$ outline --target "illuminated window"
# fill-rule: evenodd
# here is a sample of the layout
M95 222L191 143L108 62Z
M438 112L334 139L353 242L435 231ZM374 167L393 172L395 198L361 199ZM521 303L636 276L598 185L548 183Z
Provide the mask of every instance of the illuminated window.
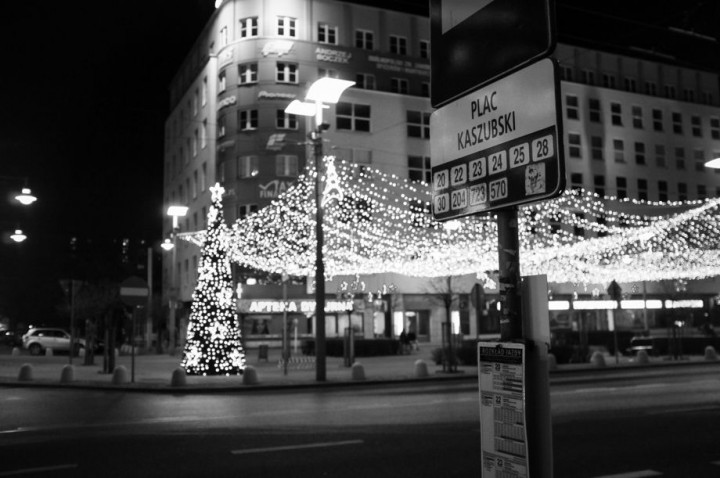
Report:
M337 27L322 23L318 23L318 42L322 43L331 44L337 44Z
M298 128L298 124L296 116L292 114L285 113L284 109L278 109L276 112L276 127L279 129L290 129L294 130Z
M257 82L258 68L257 63L247 63L238 65L238 84L249 84Z
M430 137L430 113L417 111L408 110L406 113L407 127L407 135L410 137L429 139Z
M296 19L291 17L279 16L277 19L277 35L283 37L289 37L293 38L296 37Z
M208 84L207 77L204 77L203 79L201 97L201 102L202 106L205 106L207 102L207 98Z
M355 47L368 50L374 50L374 33L371 31L358 29L355 33Z
M198 153L199 133L197 129L195 129L193 137L192 145L192 149L193 157L196 157Z
M294 155L276 155L276 175L283 177L297 177L299 169L298 162L298 156Z
M248 17L246 18L240 19L240 37L243 38L255 37L258 36L258 17Z
M350 130L368 132L370 131L370 119L371 109L370 105L339 102L336 106L336 118L337 122L336 127L341 130Z
M240 156L237 159L237 178L249 178L257 176L259 172L259 160L258 156L250 155Z
M389 40L390 38L390 52L394 54L403 55L407 55L407 40L405 37L394 35L390 35Z
M294 63L281 62L277 62L276 67L276 81L286 83L298 83L298 76L297 72L298 68L298 65Z

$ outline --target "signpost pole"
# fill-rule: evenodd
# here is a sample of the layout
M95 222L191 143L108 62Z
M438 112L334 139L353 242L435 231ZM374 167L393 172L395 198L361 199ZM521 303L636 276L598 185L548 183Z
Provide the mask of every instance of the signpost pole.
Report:
M500 325L501 331L501 342L522 339L521 307L519 257L518 210L514 206L498 210L497 215L499 266L499 291L502 305Z

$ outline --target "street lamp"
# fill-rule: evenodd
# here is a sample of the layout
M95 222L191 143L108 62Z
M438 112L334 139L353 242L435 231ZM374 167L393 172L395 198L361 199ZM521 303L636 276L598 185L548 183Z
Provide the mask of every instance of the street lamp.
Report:
M24 206L30 205L38 199L31 193L31 189L26 187L21 189L21 193L14 198Z
M169 354L174 356L176 344L175 334L176 324L176 311L179 288L176 269L177 249L177 234L179 230L179 217L183 217L187 215L188 207L179 205L172 205L168 207L167 214L173 218L171 237L173 242L170 245L166 239L162 246L164 250L172 250L171 267L171 287L169 297L169 316L168 323L169 345Z
M325 77L315 81L309 88L304 102L295 100L285 109L285 113L303 116L315 116L315 128L307 135L312 142L316 172L315 181L316 231L315 296L316 334L315 346L316 364L316 381L326 381L325 307L325 278L323 252L324 245L322 195L323 156L322 133L329 126L323 123L322 110L329 107L325 103L334 104L338 102L341 94L356 82Z
M14 233L15 234L10 235L10 238L17 243L18 243L22 242L27 239L27 236L20 229L16 229Z

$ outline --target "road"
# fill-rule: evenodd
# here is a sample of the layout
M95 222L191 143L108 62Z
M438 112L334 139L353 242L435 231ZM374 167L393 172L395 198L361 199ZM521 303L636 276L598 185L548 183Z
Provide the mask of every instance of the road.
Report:
M480 476L478 395L475 382L469 381L453 383L396 385L271 392L254 392L182 395L20 388L0 388L0 476L56 476L319 477L457 477ZM657 369L636 374L593 372L553 380L552 390L555 476L577 478L633 473L625 476L720 477L720 364Z

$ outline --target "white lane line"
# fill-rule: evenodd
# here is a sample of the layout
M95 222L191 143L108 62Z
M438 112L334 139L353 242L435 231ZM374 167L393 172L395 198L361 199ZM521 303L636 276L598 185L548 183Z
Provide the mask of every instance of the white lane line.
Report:
M720 461L715 461L713 462L710 463L714 465L720 466Z
M231 453L237 455L274 452L281 451L302 450L300 449L320 448L353 445L365 443L363 440L346 440L348 441L328 442L315 443L300 445L284 446L261 448L235 450L231 450Z
M78 464L68 464L64 465L60 465L43 467L29 468L10 471L0 472L0 477L10 476L14 476L26 474L30 474L46 472L52 472L66 469L77 468Z
M639 471L608 475L603 475L594 478L640 478L658 476L662 476L662 473L652 470L643 470Z

